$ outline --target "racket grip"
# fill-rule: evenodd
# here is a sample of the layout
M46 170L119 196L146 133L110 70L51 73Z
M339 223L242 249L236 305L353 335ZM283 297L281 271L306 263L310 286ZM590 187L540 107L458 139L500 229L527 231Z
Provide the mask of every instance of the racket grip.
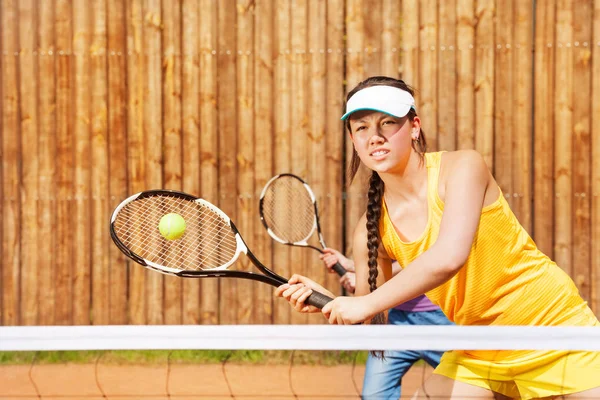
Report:
M333 300L333 299L328 296L321 293L313 290L312 294L307 298L305 302L308 304L318 308L321 309L328 303Z
M337 274L341 277L345 275L347 271L346 270L338 261L332 268Z

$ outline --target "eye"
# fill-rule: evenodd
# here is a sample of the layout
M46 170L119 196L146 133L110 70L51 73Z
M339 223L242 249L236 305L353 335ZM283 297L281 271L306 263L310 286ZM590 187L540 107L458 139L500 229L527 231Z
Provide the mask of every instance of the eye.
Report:
M365 129L367 128L364 126L359 126L355 128L356 133L357 132Z
M386 120L382 123L385 124L394 124L397 122L394 120Z

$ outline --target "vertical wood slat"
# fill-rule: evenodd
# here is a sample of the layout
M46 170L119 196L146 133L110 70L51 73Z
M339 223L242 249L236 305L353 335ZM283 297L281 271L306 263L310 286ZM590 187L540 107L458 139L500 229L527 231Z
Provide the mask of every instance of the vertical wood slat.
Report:
M513 140L514 130L513 117L514 111L513 88L513 52L511 48L513 27L514 23L513 0L508 0L500 7L496 7L494 38L494 98L493 131L499 133L494 138L494 173L495 179L511 206L513 205L513 170Z
M127 25L127 47L128 51L127 64L128 109L127 120L127 149L129 193L136 193L146 189L146 153L144 144L146 140L144 130L144 105L145 101L144 88L143 17L142 0L133 0L127 3L126 13ZM128 311L130 324L147 324L145 282L147 273L144 269L132 262L129 262L129 307Z
M307 161L308 145L306 139L308 131L308 94L307 87L308 83L307 66L307 33L308 0L292 0L290 62L290 79L289 84L291 92L290 104L291 110L290 122L291 126L290 135L290 147L291 172L302 177L306 177L308 169ZM291 272L308 275L308 266L309 255L304 248L291 247ZM304 314L292 312L292 323L306 323L308 316ZM295 213L291 217L291 223L294 224Z
M381 46L380 50L381 54L381 75L398 78L400 73L401 60L400 56L401 52L400 44L402 43L402 37L401 30L397 28L401 20L401 4L394 0L384 0L382 6L382 21Z
M162 1L162 60L163 72L162 76L163 94L162 98L163 106L164 162L162 166L164 177L164 187L170 189L181 190L183 169L182 160L182 133L181 94L182 90L181 83L181 62L182 58L181 35L182 0L173 0L168 2ZM175 277L164 276L164 324L182 324L182 316L183 281Z
M320 49L326 49L326 21L327 5L323 2L310 0L308 4L308 97L307 115L308 119L308 131L306 136L308 169L305 177L315 194L320 216L324 212L324 194L328 191L326 177L325 154L326 156L326 109L323 105L322 101L325 97L327 75L326 74L326 60L325 51L321 53ZM307 275L322 285L326 285L328 270L318 257L319 253L310 249L304 249L307 257ZM320 323L323 317L317 314L309 317L310 323ZM313 242L316 246L320 246L317 242Z
M273 140L272 133L274 128L273 124L274 54L274 3L269 0L264 0L256 3L255 9L254 50L254 101L255 107L253 119L256 138L254 145L255 160L254 191L253 195L254 199L258 199L262 189L266 183L273 175ZM261 306L255 307L253 322L259 324L269 324L273 322L273 301L272 288L260 284L255 286L255 300ZM256 222L253 242L255 255L266 265L273 269L272 254L273 242L260 223ZM258 210L256 202L251 211L254 213L252 217L256 219L258 215Z
M529 1L515 1L514 6L514 25L513 38L509 44L514 54L513 59L513 110L514 120L512 128L513 132L513 169L512 183L513 189L513 210L521 223L528 232L532 234L532 186L533 180L532 157L533 141L532 134L533 130L532 121L532 83L533 55L532 51L533 43L533 3Z
M109 193L109 213L128 195L127 156L127 52L125 6L120 0L108 0L107 7L107 12L110 17L107 22L107 45L108 59L107 63L108 93L108 119L107 123L109 138L109 168L110 172ZM127 280L126 257L110 242L109 247L109 271L110 276L109 299L109 324L127 324L128 320L127 309Z
M69 323L65 320L72 318L81 324L89 323L90 305L90 257L91 251L90 246L91 240L89 224L90 218L90 171L91 165L90 132L91 94L90 79L90 27L91 11L85 1L73 0L73 6L74 16L73 27L74 77L74 122L75 148L74 207L75 211L74 244L74 263L72 271L68 265L58 266L57 277L58 282L57 289L57 323ZM71 280L74 284L71 290Z
M218 104L219 110L229 110L225 112L218 112L219 150L219 181L220 207L233 221L237 221L236 207L237 203L236 189L237 185L237 162L236 157L238 150L236 117L237 113L236 100L236 32L233 28L236 23L236 13L230 11L236 9L236 0L219 0L218 5L218 74L219 78L218 93ZM221 324L236 324L236 310L238 306L236 293L239 282L235 280L228 281L220 280L220 291L219 314Z
M363 29L361 33L364 37L364 41L363 46L355 48L354 51L363 54L362 61L364 72L364 76L360 77L360 80L372 75L382 75L382 66L381 55L383 51L388 49L383 49L381 40L383 28L383 20L392 17L388 15L383 16L383 2L380 0L362 0L362 14L361 18L365 21L362 25ZM349 47L353 44L349 42Z
M255 161L254 144L255 140L254 119L254 72L253 57L254 21L253 21L255 2L246 0L237 0L237 30L235 38L237 49L236 75L237 103L237 111L233 119L237 119L237 140L238 146L236 155L237 163L236 175L237 179L237 204L236 221L250 248L254 250L254 229L259 227L255 225L257 205L254 195L254 177ZM246 324L252 321L253 310L257 307L246 299L254 298L254 290L257 286L255 282L239 280L235 294L238 299L235 320L238 324ZM247 257L241 257L237 264L237 268L241 270L250 271L254 268Z
M226 50L219 47L217 25L218 18L217 3L212 0L201 0L199 8L200 34L200 76L196 79L200 80L200 125L201 169L202 173L201 180L201 192L203 197L219 205L219 190L220 186L218 162L219 156L218 149L219 144L218 99L219 95L217 81L218 60L222 57L220 50ZM201 280L201 303L202 307L201 322L205 324L219 324L219 280Z
M20 301L19 292L20 270L21 261L19 252L20 242L20 231L19 226L21 202L19 192L20 171L18 167L20 158L19 87L19 73L18 62L19 44L17 19L18 11L16 1L3 1L1 5L1 22L0 27L3 55L1 74L2 98L2 155L3 159L2 176L2 248L2 276L0 281L2 285L2 294L1 309L3 325L20 325Z
M200 139L200 79L199 14L199 2L195 0L182 0L182 37L181 46L182 56L181 101L182 123L182 191L201 197L200 182L200 158L201 154ZM189 279L183 280L182 305L182 324L198 324L201 320L200 288L201 280L194 280Z
M438 74L437 93L438 110L436 131L438 136L438 146L440 150L455 150L457 145L457 53L456 49L457 41L457 0L447 0L438 2L439 11L438 52L438 64L436 69ZM429 116L425 114L425 119L428 120Z
M419 34L419 80L417 88L418 92L416 97L417 109L418 113L424 117L420 123L427 137L428 150L435 151L439 149L438 140L438 78L437 74L439 45L438 40L438 22L437 12L432 10L438 10L438 0L419 0L420 11L418 16L420 25Z
M591 205L591 233L590 237L591 243L598 243L600 239L600 140L596 139L600 137L600 0L594 0L593 7L593 29L591 45L593 47L592 54L592 105L591 111L592 115L591 121L592 151L591 191L593 198ZM592 246L591 259L592 281L591 300L590 304L598 316L600 312L600 246Z
M59 268L63 266L72 266L74 262L74 230L72 225L75 191L75 144L73 111L75 110L74 97L74 86L73 21L72 0L57 0L55 4L54 23L56 54L55 62L56 86L56 186L56 223L53 230L56 242L54 246L55 261L52 266L49 262L40 272L39 296L45 300L40 303L40 324L45 325L54 323L55 296L62 295L56 290L54 282ZM40 80L47 78L46 72L39 70ZM44 50L48 49L39 48L38 53ZM42 235L39 240L47 240Z
M403 62L401 78L409 85L418 89L419 83L419 57L420 53L419 32L419 21L415 12L419 13L419 0L403 0L402 5L403 37L402 36L403 56ZM420 97L419 90L414 96ZM421 111L417 109L418 114Z
M552 101L545 101L553 98L554 86L554 68L555 48L554 44L555 26L555 9L554 4L547 2L537 4L536 15L534 89L534 132L535 138L533 151L535 155L533 170L534 189L534 209L533 230L535 243L544 253L553 258L554 183L553 179L554 163L554 132L553 117L554 105Z
M163 22L161 6L161 0L143 0L143 26L144 92L143 123L146 151L145 157L146 169L146 188L158 188L163 187L163 149L164 139L163 134L162 79L162 36ZM163 275L146 271L145 294L147 301L146 315L148 324L164 324L164 280Z
M38 220L38 201L40 197L38 190L39 169L38 156L38 130L37 63L38 59L34 54L37 50L37 32L34 28L37 24L36 8L32 0L19 1L19 32L20 54L19 58L20 80L20 109L21 149L26 145L27 151L22 152L22 165L21 180L22 184L21 231L21 294L28 294L22 297L20 311L20 324L25 325L34 325L38 323L39 302L37 289L40 264L38 260L38 236L37 232ZM46 266L51 270L53 266Z
M456 44L457 56L456 77L457 81L456 110L456 135L457 141L456 145L458 149L471 149L475 148L475 84L474 76L475 68L475 58L474 54L475 40L475 27L474 0L457 0L457 11Z
M554 251L554 261L568 273L572 274L572 268L572 169L573 113L571 108L573 99L572 87L573 81L573 54L571 46L573 35L572 21L573 23L573 0L559 0L557 4L556 19L556 36L557 48L555 60L555 80L558 84L554 91L554 103L555 149L560 150L555 152L554 169L555 195L554 212L555 218L553 227L555 236Z
M329 0L327 4L326 38L326 71L327 75L325 99L326 117L326 128L325 132L326 150L325 156L326 182L329 184L321 215L323 232L328 246L344 251L344 229L343 201L342 194L345 190L344 186L344 167L342 157L344 149L344 140L347 139L347 134L340 118L343 112L343 102L344 96L343 83L344 77L343 72L344 56L342 52L344 31L344 0ZM336 274L328 274L327 287L335 293L340 293L339 279Z
M363 50L367 45L364 33L365 15L362 1L356 0L348 0L346 4L346 86L346 93L350 92L354 87L366 78ZM353 247L352 239L354 230L358 221L366 209L368 181L371 173L362 164L353 181L348 180L346 186L347 195L345 200L346 208L344 217L346 222L345 243L346 254L352 257ZM355 150L352 141L347 136L345 149L348 166Z
M477 0L475 14L476 21L475 38L476 47L475 52L475 148L481 153L490 169L494 166L493 152L494 126L493 116L494 108L494 47L494 27L493 23L494 13L494 0Z
M274 173L287 172L291 171L291 166L289 154L291 146L290 141L291 131L291 112L290 103L292 94L289 87L290 77L291 17L291 0L277 0L275 8L275 26L274 31L275 35L274 90ZM282 276L291 277L291 248L287 246L280 246L276 244L273 247L273 265L275 272ZM290 324L292 312L288 304L283 301L274 301L274 323L283 324Z
M110 238L106 233L106 216L109 212L109 166L108 137L107 36L107 7L106 0L95 0L88 7L92 10L90 53L91 107L90 123L91 127L91 224L91 280L92 284L91 289L92 320L94 324L104 325L109 323L110 299L110 292L109 253ZM88 324L89 318L81 315L82 319L76 323Z
M572 200L573 206L571 218L573 226L572 247L572 277L584 299L589 302L591 295L591 274L590 255L591 247L594 242L590 242L591 233L590 206L591 151L591 140L590 134L591 126L591 70L590 66L591 56L591 50L583 43L590 43L592 39L592 5L590 0L576 0L573 4L573 21L577 21L573 33L573 97L572 104L574 125L572 129L573 151L573 175L572 188L574 196Z

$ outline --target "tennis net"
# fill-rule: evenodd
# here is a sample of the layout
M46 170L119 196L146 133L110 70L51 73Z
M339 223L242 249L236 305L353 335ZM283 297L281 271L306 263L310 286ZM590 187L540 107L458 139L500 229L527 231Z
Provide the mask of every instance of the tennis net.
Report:
M72 326L0 327L0 399L182 399L360 399L368 350L405 351L442 351L450 349L477 350L531 350L600 351L600 328L562 327L400 326L261 325L171 326L128 326ZM414 364L402 381L402 398L408 398L434 371L427 363L421 361Z

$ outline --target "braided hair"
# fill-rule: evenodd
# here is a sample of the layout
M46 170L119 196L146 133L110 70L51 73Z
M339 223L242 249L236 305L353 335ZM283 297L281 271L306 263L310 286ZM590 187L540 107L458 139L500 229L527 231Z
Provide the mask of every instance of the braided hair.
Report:
M367 219L366 225L367 231L368 263L369 271L368 284L369 282L370 293L377 289L378 265L377 259L380 244L379 223L381 213L384 190L384 183L378 173L373 171L369 180L368 199L366 215ZM352 90L347 95L346 102L357 92L368 87L379 85L392 86L408 92L414 96L414 90L403 81L389 77L381 76L373 76L361 82ZM361 162L355 148L348 169L349 182L351 183L356 175L360 166ZM427 147L423 131L421 130L417 139L412 141L412 147L421 157L423 163L423 155L426 151ZM374 324L382 324L386 323L384 314L380 313L375 316L370 323ZM411 108L408 114L409 121L413 121L417 114L415 110ZM349 118L346 121L346 129L351 132Z

